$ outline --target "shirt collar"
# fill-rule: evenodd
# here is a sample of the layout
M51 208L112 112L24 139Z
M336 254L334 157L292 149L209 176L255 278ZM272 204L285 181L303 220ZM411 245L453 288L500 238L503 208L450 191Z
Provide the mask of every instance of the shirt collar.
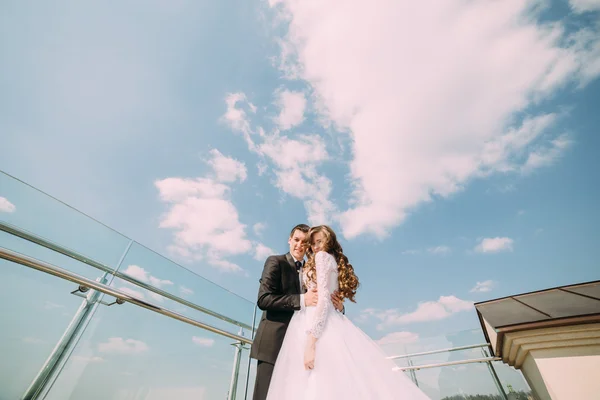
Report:
M293 255L293 254L290 253L290 254L292 257L294 261L294 262L298 262L299 261L303 264L304 264L304 259L300 260L297 260Z

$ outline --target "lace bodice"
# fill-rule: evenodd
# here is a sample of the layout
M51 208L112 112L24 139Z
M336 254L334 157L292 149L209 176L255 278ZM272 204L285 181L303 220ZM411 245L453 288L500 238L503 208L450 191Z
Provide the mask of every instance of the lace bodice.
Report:
M338 268L335 258L329 253L321 251L317 253L315 257L318 298L314 319L308 332L312 334L315 338L319 338L325 328L326 322L329 312L334 309L331 299L331 294L338 289ZM305 271L303 278L309 288L315 287L315 283L308 280Z

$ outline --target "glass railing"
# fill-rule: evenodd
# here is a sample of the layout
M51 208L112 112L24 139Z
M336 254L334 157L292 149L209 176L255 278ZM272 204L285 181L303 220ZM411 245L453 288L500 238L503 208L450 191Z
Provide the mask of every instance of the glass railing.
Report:
M4 206L0 212L0 355L0 400L29 399L75 400L83 398L131 400L220 398L251 399L257 364L248 358L252 335L261 316L253 303L232 293L51 197L5 174L0 173L0 200ZM396 362L399 374L405 373L434 400L530 399L529 388L520 373L490 357L481 331L477 329L442 336L381 343L383 351Z
M0 399L152 399L245 398L253 371L249 366L248 350L254 326L255 305L137 243L57 200L5 174L0 173L0 195L3 206L0 212L0 313L2 320L0 336Z
M385 342L380 344L385 353L398 365L397 369L405 373L433 400L529 400L533 399L530 389L520 372L504 364L491 356L483 335L480 329L473 329L438 336L421 338L409 335L403 340Z

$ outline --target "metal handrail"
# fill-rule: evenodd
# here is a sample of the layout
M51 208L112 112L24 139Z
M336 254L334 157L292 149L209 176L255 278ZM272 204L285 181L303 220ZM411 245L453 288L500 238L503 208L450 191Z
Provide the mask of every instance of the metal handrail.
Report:
M105 272L112 274L117 277L176 302L224 321L230 323L248 330L253 330L252 326L228 317L179 297L175 295L152 286L119 271L116 271L108 266L87 257L75 251L59 245L39 236L21 229L13 225L0 221L0 230L54 251Z
M488 347L491 346L487 343L483 343L485 344L480 344L463 346L436 350L425 352L416 353L400 355L385 357L388 359L398 359L412 357L428 355L441 353L448 352L464 350L476 348Z
M392 369L395 371L420 370L421 369L440 367L447 366L466 364L473 363L481 363L494 361L498 361L503 360L499 357L487 357L485 358L471 359L439 363L414 366L404 367L397 367Z
M116 298L155 312L180 321L247 344L252 344L252 340L248 338L228 332L218 328L187 317L170 310L149 302L137 298L98 282L92 280L48 263L2 247L0 247L0 258L17 263L48 274L91 288Z

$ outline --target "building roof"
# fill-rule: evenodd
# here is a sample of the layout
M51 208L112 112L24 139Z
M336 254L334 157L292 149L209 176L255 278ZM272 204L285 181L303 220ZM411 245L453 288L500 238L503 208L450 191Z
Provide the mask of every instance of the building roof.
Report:
M579 284L564 286L476 303L475 305L481 325L487 340L492 345L492 349L496 356L501 356L502 342L504 333L540 328L587 323L600 322L600 280Z

